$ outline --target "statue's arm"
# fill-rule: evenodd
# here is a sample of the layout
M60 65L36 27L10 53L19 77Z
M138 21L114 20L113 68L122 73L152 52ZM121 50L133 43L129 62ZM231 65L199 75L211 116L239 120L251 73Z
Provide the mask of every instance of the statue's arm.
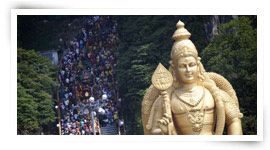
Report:
M242 135L242 130L241 121L238 117L234 117L236 118L233 118L231 122L228 126L228 134L231 135Z
M224 103L226 119L227 130L229 135L242 135L242 127L241 122L242 114L241 114L239 109L234 102L232 98L228 96L227 98L226 96Z

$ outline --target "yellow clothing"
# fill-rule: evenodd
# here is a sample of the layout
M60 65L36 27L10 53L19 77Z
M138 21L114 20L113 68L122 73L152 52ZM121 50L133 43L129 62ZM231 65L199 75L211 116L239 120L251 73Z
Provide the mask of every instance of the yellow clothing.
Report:
M112 75L113 75L112 71L110 69L109 74Z
M114 116L115 121L117 118L118 120L118 115L116 113Z

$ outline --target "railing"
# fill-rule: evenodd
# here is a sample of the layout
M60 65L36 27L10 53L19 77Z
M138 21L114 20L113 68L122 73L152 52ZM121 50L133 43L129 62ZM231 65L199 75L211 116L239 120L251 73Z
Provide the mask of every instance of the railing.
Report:
M61 135L61 118L60 113L61 115L60 108L60 104L59 93L59 89L57 89L57 103L58 109L57 107L57 112L58 118L57 116L58 120L59 130L59 135ZM58 77L58 75L56 80L57 86L59 84Z

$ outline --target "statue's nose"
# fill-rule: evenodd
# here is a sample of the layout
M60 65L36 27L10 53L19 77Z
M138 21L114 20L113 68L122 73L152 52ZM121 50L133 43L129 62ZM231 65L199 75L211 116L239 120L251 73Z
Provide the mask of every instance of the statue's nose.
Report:
M186 67L186 71L188 71L189 73L190 69L188 65Z

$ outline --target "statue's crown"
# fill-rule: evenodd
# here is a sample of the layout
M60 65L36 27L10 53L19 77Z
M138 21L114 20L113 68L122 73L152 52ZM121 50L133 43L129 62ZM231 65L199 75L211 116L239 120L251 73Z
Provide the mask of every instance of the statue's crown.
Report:
M177 24L176 25L177 29L174 33L172 38L176 41L179 40L186 39L190 39L188 38L192 35L184 28L185 24L179 20Z
M191 35L188 30L184 28L185 24L179 20L177 24L176 25L177 29L174 33L172 37L175 41L175 42L172 48L171 55L172 60L178 59L179 57L188 56L192 56L197 57L198 55L198 53L195 46L189 38Z

